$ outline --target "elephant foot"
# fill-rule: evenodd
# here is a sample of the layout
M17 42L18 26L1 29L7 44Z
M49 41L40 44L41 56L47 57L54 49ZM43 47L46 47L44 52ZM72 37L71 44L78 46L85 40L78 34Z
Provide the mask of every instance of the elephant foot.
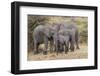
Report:
M34 55L40 53L38 52L34 52Z
M46 55L47 55L47 51L44 51L43 54Z
M67 52L69 51L65 51L65 54L69 53Z
M78 46L76 49L80 49Z
M74 52L74 49L71 49L71 52Z
M70 48L71 52L74 52L74 47L72 47Z
M69 49L73 52L74 50L74 48Z

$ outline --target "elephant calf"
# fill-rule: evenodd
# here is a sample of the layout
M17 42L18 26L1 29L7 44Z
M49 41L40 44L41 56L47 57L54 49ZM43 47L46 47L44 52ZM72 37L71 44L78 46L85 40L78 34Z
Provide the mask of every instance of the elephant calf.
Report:
M62 52L60 51L65 51L65 53L67 53L69 49L69 45L70 35L68 31L64 32L66 31L61 32L60 30L59 32L55 33L53 37L54 41L55 50L57 53L57 55L59 51ZM65 46L65 50L64 48Z
M65 51L65 53L67 53L69 49L69 40L70 36L69 35L63 36L65 35L59 35L59 39L58 42L59 48L58 46L60 52L61 51ZM64 48L65 46L65 50Z

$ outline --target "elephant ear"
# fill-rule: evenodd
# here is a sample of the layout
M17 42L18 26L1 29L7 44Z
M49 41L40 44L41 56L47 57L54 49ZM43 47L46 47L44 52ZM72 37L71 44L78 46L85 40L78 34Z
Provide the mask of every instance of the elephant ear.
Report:
M50 37L50 30L48 29L44 29L44 34L46 37Z

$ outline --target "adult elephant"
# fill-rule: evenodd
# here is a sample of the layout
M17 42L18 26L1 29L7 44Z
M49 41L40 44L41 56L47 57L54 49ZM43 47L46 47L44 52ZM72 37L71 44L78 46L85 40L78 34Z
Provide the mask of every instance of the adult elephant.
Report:
M45 45L44 50L44 54L48 53L47 52L48 44L48 40L50 39L51 35L50 36L50 31L49 27L42 25L38 25L34 30L33 34L34 44L34 52L35 54L39 52L39 50L38 49L40 44L44 43Z
M53 50L53 37L54 33L56 33L58 29L58 27L54 24L52 25L46 25L48 26L43 25L39 25L35 28L33 33L34 45L34 52L35 54L39 52L38 48L40 44L44 43L45 44L44 51L44 52L42 53L47 54L48 44L49 40L50 42L50 50Z
M61 23L63 24L60 24L60 30L66 30L70 30L70 37L71 35L70 40L70 48L73 52L76 44L76 49L79 49L79 41L78 43L79 39L79 32L77 27L75 23L73 22L72 22L68 24L67 23L65 24ZM64 31L64 32L65 32L66 31Z

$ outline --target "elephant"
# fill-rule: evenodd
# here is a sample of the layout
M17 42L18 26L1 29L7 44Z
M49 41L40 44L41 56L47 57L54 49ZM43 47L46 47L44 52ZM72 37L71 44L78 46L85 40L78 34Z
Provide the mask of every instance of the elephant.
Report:
M79 41L78 43L79 39L79 33L78 28L75 24L74 22L70 22L72 23L67 24L69 23L64 23L66 24L62 23L60 25L60 30L70 30L71 39L70 42L70 47L73 51L74 50L74 46L76 43L76 49L79 49ZM72 46L72 47L71 48L71 46Z
M74 39L73 35L74 37L73 33L74 34L73 30L68 29L66 30L62 29L64 30L60 30L59 33L59 39L60 43L58 44L62 45L60 47L63 45L61 44L65 45L65 52L68 52L69 50L69 43L70 45L70 50L73 51L74 51ZM63 49L63 48L62 47L62 49Z
M45 44L44 50L43 53L46 54L47 54L48 44L49 41L50 43L50 51L54 49L53 48L58 52L58 50L62 50L65 49L61 46L66 46L68 51L69 49L69 45L70 43L70 47L71 51L74 51L75 42L76 44L76 48L79 49L78 41L79 39L79 34L78 29L74 23L67 24L61 23L59 24L45 25L39 25L34 29L33 33L34 47L34 53L38 53L39 52L38 49L39 45L43 43Z
M58 51L62 52L63 50L66 54L69 50L69 44L71 36L70 37L70 32L68 31L65 32L64 29L62 33L62 31L59 31L58 36L58 44L59 48L58 46ZM64 49L64 47L65 47L65 48Z
M34 45L34 52L35 54L39 52L38 49L39 45L43 43L45 44L44 50L44 54L47 54L48 45L48 41L52 40L52 35L51 28L49 26L39 25L34 29L33 33L33 37Z
M63 23L58 24L58 26L56 26L56 28L59 28L56 33L53 35L54 45L55 46L55 51L61 50L61 48L62 48L63 51L63 47L60 46L63 43L64 44L66 42L66 46L68 46L69 47L69 44L70 44L70 49L71 49L71 51L74 51L75 48L75 44L76 44L76 49L79 49L78 40L79 40L79 32L78 32L78 29L77 26L73 23L68 24L68 23L65 24ZM67 43L69 43L68 45ZM68 37L70 37L68 38ZM68 40L68 39L70 39ZM60 43L62 43L60 44ZM69 48L68 49L69 50ZM65 40L66 39L66 40ZM61 40L62 40L62 41ZM60 47L61 47L61 48Z
M57 25L55 24L51 25L39 25L34 29L33 34L34 48L34 52L35 54L39 52L38 49L39 45L43 43L45 44L44 50L44 54L47 54L48 44L49 41L50 43L50 50L53 50L53 36L59 29Z

